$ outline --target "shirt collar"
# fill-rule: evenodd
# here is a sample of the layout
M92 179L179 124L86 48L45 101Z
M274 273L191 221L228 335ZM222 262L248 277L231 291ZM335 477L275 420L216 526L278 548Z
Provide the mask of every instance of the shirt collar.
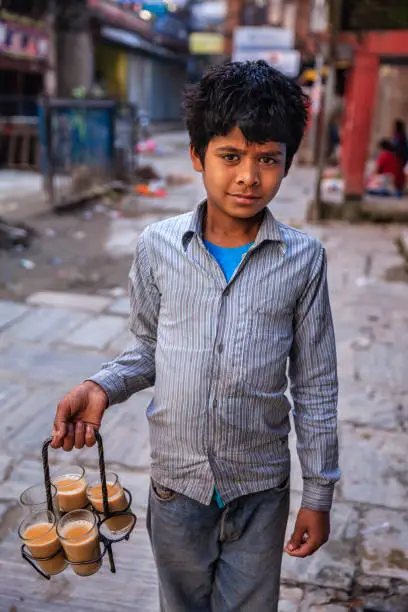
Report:
M270 210L265 208L264 213L264 217L254 243L255 247L266 241L278 242L284 244L283 238L277 222ZM186 250L192 238L195 234L202 238L202 228L206 205L206 200L203 200L196 208L193 213L189 228L183 233L182 240L184 250Z

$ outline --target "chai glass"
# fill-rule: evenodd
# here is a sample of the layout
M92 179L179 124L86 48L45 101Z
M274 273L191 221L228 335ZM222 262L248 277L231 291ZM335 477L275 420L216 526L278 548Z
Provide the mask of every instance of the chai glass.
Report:
M79 466L73 466L69 465L55 472L52 479L57 491L57 502L60 511L65 513L86 507L88 503L86 493L87 484L85 478L85 471L83 467Z
M27 518L23 520L18 529L19 536L29 550L33 559L43 571L50 575L55 575L63 571L66 566L66 562L62 548L56 529L57 522L54 514L48 511L31 512Z
M57 532L62 544L66 557L69 562L74 562L71 567L75 573L80 576L89 576L96 573L102 566L100 543L96 517L90 510L75 510L66 514L58 521L57 528ZM96 559L97 561L91 562Z
M48 505L46 491L44 484L38 484L30 487L21 493L20 498L20 505L25 509L26 514L35 513L43 511L44 512L48 510ZM51 483L51 496L53 508L53 511L57 518L59 517L59 510L57 500L57 488Z
M128 501L124 490L120 482L117 474L112 472L106 472L106 480L109 512L122 512L128 509ZM130 530L134 522L134 517L131 515L120 515L108 519L104 522L104 526L110 531L117 536L125 533ZM103 502L102 485L100 478L90 481L87 490L87 496L94 509L101 513L104 512Z

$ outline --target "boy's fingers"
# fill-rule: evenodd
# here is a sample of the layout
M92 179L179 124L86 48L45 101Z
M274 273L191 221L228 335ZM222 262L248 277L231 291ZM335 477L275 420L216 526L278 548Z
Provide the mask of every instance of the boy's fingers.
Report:
M84 447L85 443L85 425L83 421L77 421L75 425L75 447L76 449L80 449Z
M309 539L306 541L297 548L292 550L286 550L286 552L293 557L304 558L313 554L320 547L320 543L311 539Z
M285 551L290 553L291 552L296 550L299 549L302 544L304 540L305 532L301 529L295 526L295 529L285 549Z
M74 446L75 440L75 433L74 426L72 423L68 423L67 426L67 433L64 439L63 444L63 449L68 452L71 451Z
M85 443L87 447L89 447L93 446L96 442L95 436L94 433L94 425L90 424L86 424L85 437Z
M53 438L51 445L54 449L60 448L62 445L65 437L67 433L67 423L63 421L55 420L53 430L51 434Z

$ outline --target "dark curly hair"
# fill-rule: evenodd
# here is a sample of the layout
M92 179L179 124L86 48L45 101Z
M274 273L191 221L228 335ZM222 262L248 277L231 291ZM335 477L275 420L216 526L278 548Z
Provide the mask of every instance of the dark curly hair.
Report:
M213 67L204 75L199 83L187 87L184 96L184 113L191 144L203 163L208 144L214 136L225 136L237 125L249 143L262 143L273 141L285 143L287 148L286 172L290 167L294 156L300 145L307 122L309 99L302 91L298 84L270 66L264 60L241 62L228 62Z

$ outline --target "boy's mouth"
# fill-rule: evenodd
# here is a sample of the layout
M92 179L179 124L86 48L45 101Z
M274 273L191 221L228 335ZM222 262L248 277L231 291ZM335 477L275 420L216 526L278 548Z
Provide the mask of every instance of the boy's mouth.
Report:
M258 196L250 194L242 194L228 193L229 196L234 198L237 202L247 204L252 204L262 199Z

